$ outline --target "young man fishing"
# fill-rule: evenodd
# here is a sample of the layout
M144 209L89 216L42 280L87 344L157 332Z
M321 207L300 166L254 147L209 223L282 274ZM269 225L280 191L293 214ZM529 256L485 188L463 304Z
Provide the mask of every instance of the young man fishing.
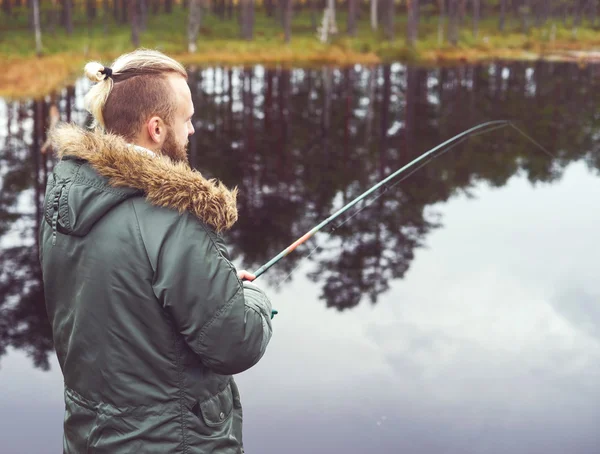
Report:
M259 288L248 282L254 275L234 269L220 235L237 221L236 194L217 181L207 179L188 166L186 148L189 135L195 133L191 119L195 112L185 70L179 63L161 53L144 49L120 56L109 68L93 61L85 66L85 74L95 83L84 100L96 123L91 131L63 123L51 130L51 145L60 158L49 179L41 228L40 252L47 309L65 387L64 453L242 453L242 411L239 393L232 376L254 366L264 354L272 334L270 301Z

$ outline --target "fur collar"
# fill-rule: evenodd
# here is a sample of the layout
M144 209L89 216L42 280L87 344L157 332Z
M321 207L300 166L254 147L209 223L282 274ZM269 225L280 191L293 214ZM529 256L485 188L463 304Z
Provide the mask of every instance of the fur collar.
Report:
M55 127L50 133L50 140L59 157L72 156L87 161L102 176L107 178L110 185L114 187L129 187L141 190L145 193L148 202L157 206L172 208L180 212L188 211L213 228L218 232L229 229L237 220L237 210L236 206L237 188L230 190L217 180L208 180L186 163L176 163L166 156L141 153L133 149L122 137L98 131L85 130L74 125L63 123Z

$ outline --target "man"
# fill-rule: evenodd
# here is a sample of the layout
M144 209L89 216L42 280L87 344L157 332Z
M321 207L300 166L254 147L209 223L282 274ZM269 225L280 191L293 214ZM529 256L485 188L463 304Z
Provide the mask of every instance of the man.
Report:
M140 50L119 57L110 68L94 62L86 64L86 75L96 82L86 97L86 106L95 119L93 131L62 123L51 131L51 145L61 158L49 179L41 228L40 254L48 315L52 325L54 344L65 381L64 453L242 453L242 411L238 390L232 376L255 365L264 354L271 335L271 305L266 295L249 281L255 277L244 271L236 272L220 235L237 220L236 194L217 181L207 180L187 164L186 143L194 130L191 120L194 110L184 68L174 60L156 51Z

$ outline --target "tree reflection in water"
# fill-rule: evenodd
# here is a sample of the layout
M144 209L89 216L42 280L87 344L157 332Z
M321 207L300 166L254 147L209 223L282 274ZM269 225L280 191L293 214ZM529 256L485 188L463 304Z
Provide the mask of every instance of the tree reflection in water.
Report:
M323 288L321 296L329 306L347 310L366 299L375 304L393 279L401 279L409 268L416 248L425 244L428 232L442 225L430 208L483 182L499 188L515 175L525 175L532 184L558 181L567 165L583 159L591 168L600 169L600 159L596 137L598 129L598 67L539 62L434 68L406 67L398 64L364 68L292 70L256 68L190 68L190 83L195 105L195 134L190 141L190 162L207 176L222 179L228 186L239 186L239 221L226 237L234 257L250 270L259 267L334 211L412 159L454 135L477 124L496 119L512 120L558 157L550 159L509 128L470 139L450 153L434 161L378 198L373 197L336 223L337 227L325 232L277 264L262 278L277 284L289 274L316 244L320 245L308 259L315 264L308 277ZM41 154L52 104L57 105L61 120L89 124L89 116L81 109L81 99L89 85L80 83L42 100L0 103L2 152L0 163L0 356L10 347L26 350L38 368L46 369L53 342L45 311L38 254L38 223L46 178L53 164L51 153Z

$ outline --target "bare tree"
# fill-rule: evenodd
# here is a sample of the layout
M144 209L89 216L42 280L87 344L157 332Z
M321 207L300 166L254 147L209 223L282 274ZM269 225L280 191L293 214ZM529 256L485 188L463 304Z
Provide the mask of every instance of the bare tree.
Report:
M458 17L459 13L458 4L458 0L449 0L449 9L448 13L449 17L449 23L448 38L450 43L455 46L458 44L458 37L459 33L458 24Z
M62 0L63 8L63 24L66 30L68 35L71 35L73 31L72 10L72 0Z
M371 4L370 2L371 7L370 11L371 25L372 30L377 30L378 26L378 19L377 14L378 0L371 0Z
M407 24L407 41L408 45L412 47L414 46L418 36L418 18L419 0L407 0L408 23Z
M520 12L522 20L522 29L524 33L528 33L529 30L530 20L531 7L530 0L523 0L522 4L520 8Z
M292 8L292 0L282 0L283 14L283 22L285 41L286 43L290 42L291 38L291 30Z
M499 29L500 31L504 31L505 27L506 14L507 4L507 0L500 0L500 12L499 25Z
M246 40L253 40L254 12L254 0L240 0L241 12L241 19L242 37Z
M197 41L201 25L202 13L202 9L201 0L190 0L189 5L188 35L188 52L193 53L197 52L197 46L196 41Z
M11 15L12 11L11 5L11 1L9 0L2 0L2 9L5 14L9 16Z
M388 40L394 40L394 0L385 0L387 8L385 19L384 29L385 31L385 35Z
M140 18L139 20L140 24L140 28L143 33L146 30L147 24L148 9L147 0L140 0L139 9Z
M441 45L444 41L444 27L446 11L445 10L445 5L446 1L444 0L438 0L439 15L438 18L438 44Z
M96 4L96 0L86 0L86 13L88 20L89 24L90 23L96 18L97 12Z
M134 47L139 47L140 43L140 37L139 39L140 31L140 24L139 17L140 19L139 10L139 0L129 0L129 14L131 21L131 41Z
M108 20L110 8L108 0L103 0L103 8L102 12L103 20L103 31L105 36L109 35L108 34Z
M36 54L41 57L42 54L42 43L41 34L40 19L39 0L32 0L33 14L34 29L36 46Z
M348 8L347 27L347 31L350 36L356 36L356 24L357 2L359 0L348 0Z
M481 5L480 0L473 0L473 34L475 39L477 39L478 35L479 24L480 14Z

